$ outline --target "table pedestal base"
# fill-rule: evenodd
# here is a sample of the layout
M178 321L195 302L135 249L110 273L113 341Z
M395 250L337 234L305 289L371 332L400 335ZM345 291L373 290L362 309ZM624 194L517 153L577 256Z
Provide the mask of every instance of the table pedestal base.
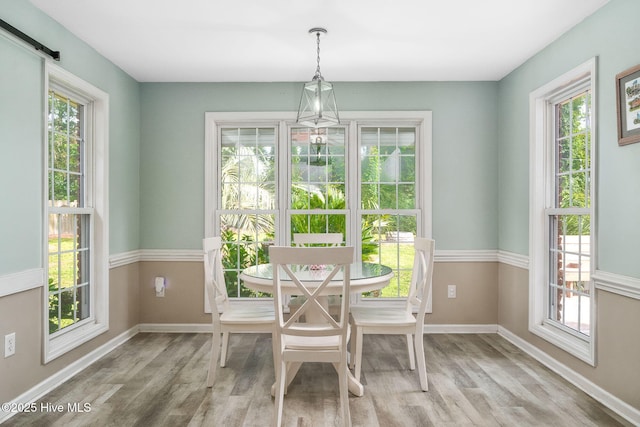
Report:
M358 381L352 373L348 369L347 373L348 383L348 388L350 393L357 397L362 397L364 393L364 388L362 384ZM290 362L287 366L285 395L287 389L295 377L299 369L303 362ZM276 384L274 383L271 388L271 396L274 397L276 390ZM337 364L333 364L336 371L338 368Z

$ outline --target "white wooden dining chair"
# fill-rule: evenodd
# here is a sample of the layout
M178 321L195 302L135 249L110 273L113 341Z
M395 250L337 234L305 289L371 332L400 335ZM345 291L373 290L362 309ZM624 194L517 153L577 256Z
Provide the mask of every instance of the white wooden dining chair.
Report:
M269 250L270 260L273 267L274 295L276 318L273 337L275 358L279 361L276 371L274 426L281 426L283 417L283 401L286 390L301 363L306 362L328 362L334 365L338 373L340 402L343 425L351 426L348 396L348 372L347 345L349 338L349 298L342 298L341 310L336 319L329 314L326 305L326 294L331 293L349 295L350 285L350 266L354 258L354 247L318 247L306 248L270 246ZM285 321L282 305L277 303L285 292L304 295L305 299L300 308ZM283 290L283 279L290 280L295 290ZM334 287L339 279L340 289L329 292L327 288L329 284ZM313 265L323 265L323 270L312 270L304 268ZM306 313L307 323L300 322L300 316Z
M351 345L351 352L352 358L349 365L354 369L354 376L360 381L362 365L363 339L364 334L379 334L406 335L410 369L415 371L416 353L421 390L428 391L423 338L425 311L432 294L432 283L433 261L435 242L430 239L416 237L414 241L415 255L409 293L406 304L403 308L359 307L351 307L351 321L353 338ZM412 310L417 305L417 312L414 317Z
M215 379L218 356L220 359L220 366L225 368L229 341L230 333L272 333L275 317L273 307L269 305L260 305L249 302L239 302L230 303L227 292L223 269L221 249L222 245L220 237L203 238L205 288L212 314L212 321L213 331L211 357L207 380L207 386L212 387Z
M342 233L293 233L292 245L297 247L316 246L339 246L343 241L343 237Z
M327 247L340 246L343 242L343 237L342 233L293 233L292 246L297 247ZM297 310L300 304L304 301L304 297L298 296L290 297L292 296L285 295L282 303L293 311ZM340 298L335 296L329 296L329 306L332 314L336 314L340 306Z

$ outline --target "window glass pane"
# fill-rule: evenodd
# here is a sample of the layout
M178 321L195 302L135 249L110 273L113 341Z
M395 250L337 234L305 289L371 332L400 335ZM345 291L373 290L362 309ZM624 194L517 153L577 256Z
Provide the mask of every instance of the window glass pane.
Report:
M259 296L253 291L244 287L239 278L240 272L247 267L267 262L268 246L273 243L275 228L275 215L264 211L273 210L276 205L276 176L275 172L277 155L276 146L276 129L272 127L248 127L244 128L221 128L220 133L221 148L220 189L221 209L236 212L220 215L220 235L223 241L222 256L227 292L230 297L252 297Z
M275 214L248 214L228 214L220 216L221 224L221 236L223 243L222 257L228 294L231 297L245 297L260 296L256 292L244 287L239 279L239 275L244 268L268 262L268 246L274 243L274 234Z
M392 184L380 184L379 188L380 190L380 209L395 209L398 207L397 192L396 194L397 189L396 185Z
M47 157L49 196L48 206L60 210L49 213L48 254L49 316L50 327L48 332L53 333L72 325L79 321L90 317L90 264L89 251L91 238L90 233L91 215L66 212L65 208L86 207L84 183L84 106L61 94L50 90L48 125L50 142Z
M362 230L362 260L368 262L381 263L392 268L394 275L389 285L381 290L367 293L363 297L407 297L409 288L414 256L413 242L417 232L417 217L413 215L387 215L371 214L362 216L361 226Z
M81 177L76 174L68 174L68 191L69 189L68 199L70 206L75 207L84 207L84 203L82 203L81 190Z
M587 94L583 94L572 99L572 133L577 134L586 130L587 124Z
M590 274L591 268L590 261L591 257L590 244L590 215L552 215L550 219L550 245L549 258L551 267L549 271L549 295L548 318L568 328L589 335L589 317L585 310L588 312L590 293Z
M416 139L415 128L382 128L362 127L361 132L361 156L360 160L361 170L361 208L366 209L401 209L414 208L416 204L415 183L416 183L415 168L416 161L415 154L415 143Z
M295 214L291 216L291 230L292 234L299 233L341 233L346 236L346 221L347 219L345 214Z
M568 136L570 132L571 126L571 103L567 101L559 104L558 107L558 137L562 138Z
M415 192L415 184L399 184L397 188L398 190L398 209L411 209L415 208L415 199L416 201Z
M275 206L275 163L276 159L275 138L275 128L222 128L221 133L221 165L220 176L221 204L223 209L242 209L246 210L271 209Z
M77 287L77 311L76 315L78 320L83 320L89 317L90 287L87 285Z

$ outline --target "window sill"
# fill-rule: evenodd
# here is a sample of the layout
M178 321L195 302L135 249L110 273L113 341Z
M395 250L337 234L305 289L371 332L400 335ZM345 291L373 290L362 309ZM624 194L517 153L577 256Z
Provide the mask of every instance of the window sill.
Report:
M586 363L592 366L596 366L595 359L595 348L593 344L594 340L593 336L586 340L573 336L557 327L549 324L537 324L529 326L529 331Z
M109 330L108 325L97 323L92 323L77 328L74 330L51 339L48 342L45 346L44 359L44 363L46 364L88 341Z

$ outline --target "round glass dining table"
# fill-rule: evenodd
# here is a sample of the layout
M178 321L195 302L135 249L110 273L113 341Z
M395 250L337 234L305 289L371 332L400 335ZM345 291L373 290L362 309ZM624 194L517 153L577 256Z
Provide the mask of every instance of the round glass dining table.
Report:
M356 262L350 266L350 289L352 293L361 293L380 289L386 286L393 276L393 272L391 268L387 266L379 264L364 262ZM240 277L244 282L246 287L264 293L273 293L273 266L270 264L261 264L249 267L243 270ZM329 272L320 265L315 268L309 269L301 273L301 279L310 286L315 281L320 283ZM323 290L322 295L328 295L340 294L341 289L341 285L340 281L342 278L339 272L336 276L336 286L330 284ZM283 293L294 294L297 289L291 281L287 280L285 275L282 280Z

